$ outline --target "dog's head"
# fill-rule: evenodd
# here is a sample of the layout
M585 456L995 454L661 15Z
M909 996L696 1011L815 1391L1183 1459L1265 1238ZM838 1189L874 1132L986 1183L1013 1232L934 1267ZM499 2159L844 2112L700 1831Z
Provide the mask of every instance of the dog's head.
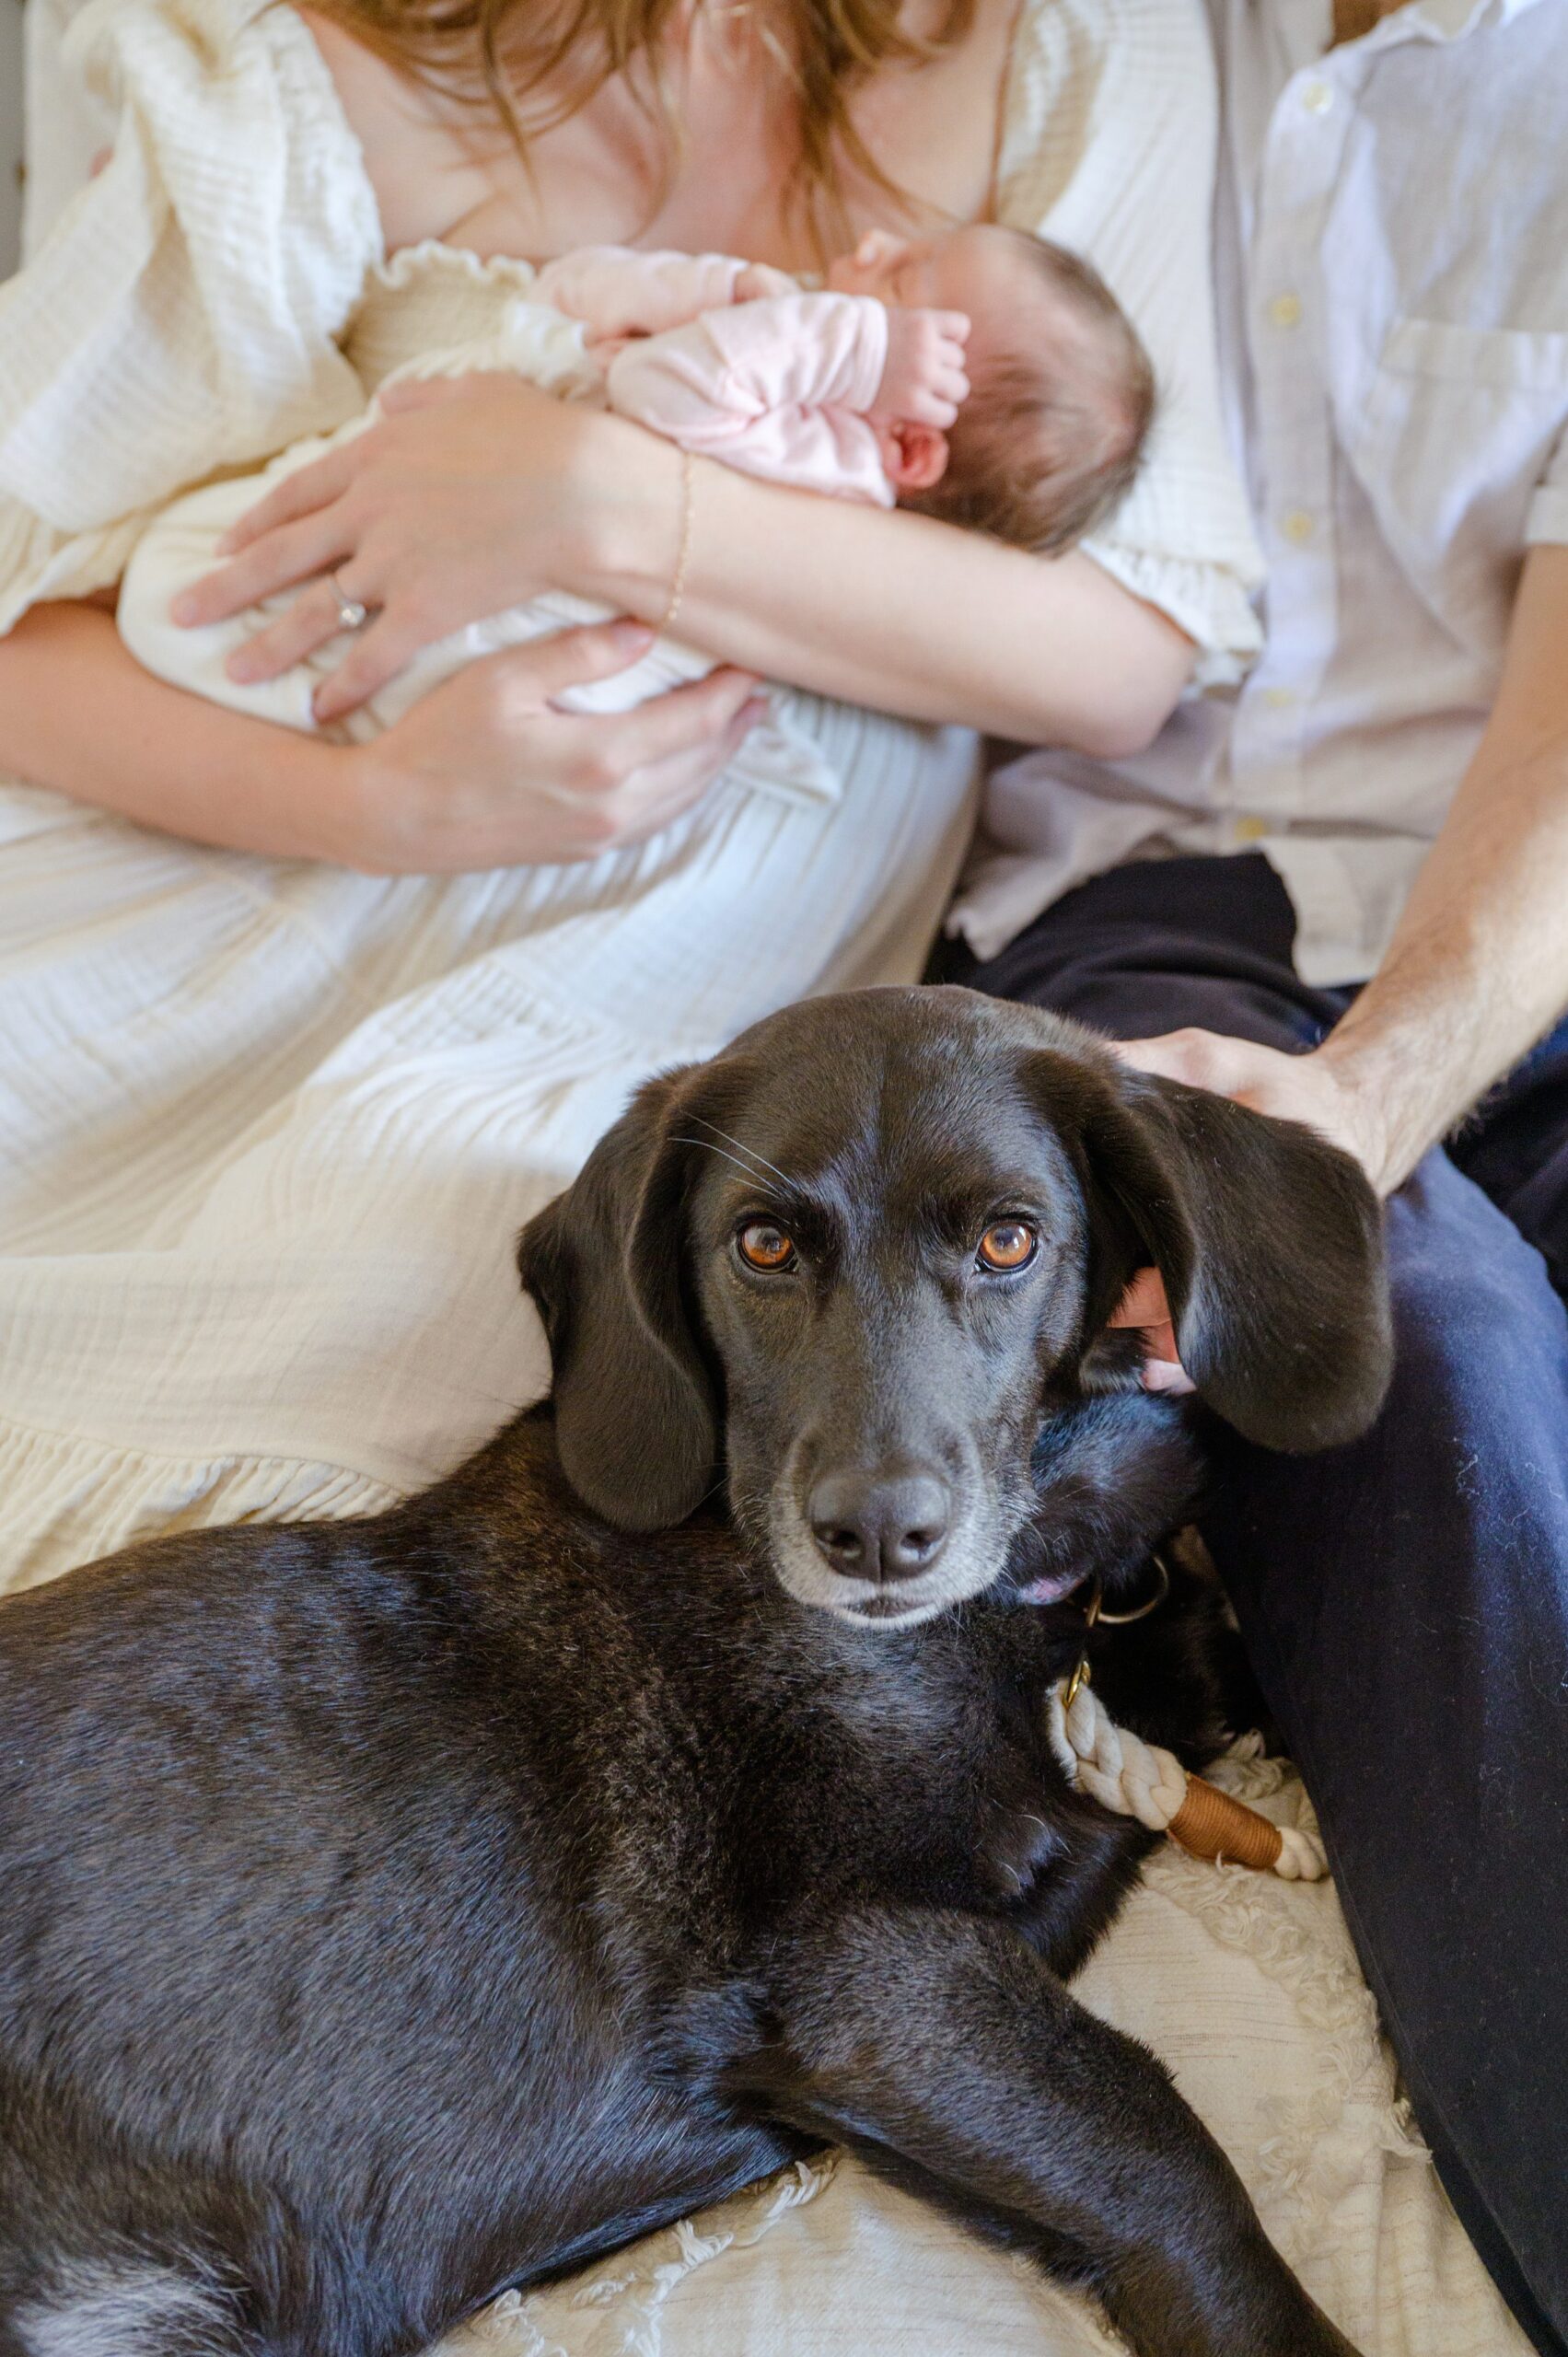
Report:
M759 1024L717 1058L650 1082L596 1149L576 1183L523 1231L519 1264L551 1336L559 1448L565 1475L594 1511L628 1530L674 1526L726 1475L735 1515L795 1596L854 1619L904 1626L991 1585L1035 1502L1030 1459L1044 1420L1137 1377L1132 1338L1106 1339L1106 1320L1135 1268L1152 1261L1162 1271L1186 1368L1207 1402L1246 1435L1276 1450L1314 1450L1355 1437L1376 1415L1389 1374L1390 1346L1378 1205L1354 1162L1311 1132L1176 1084L1131 1073L1078 1026L961 989L889 989L807 1001Z

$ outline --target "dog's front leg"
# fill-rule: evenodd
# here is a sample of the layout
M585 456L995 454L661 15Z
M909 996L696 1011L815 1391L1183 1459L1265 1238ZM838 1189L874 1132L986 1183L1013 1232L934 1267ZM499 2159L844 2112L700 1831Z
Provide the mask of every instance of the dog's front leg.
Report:
M770 1977L780 2042L745 2069L738 2091L791 2124L851 2144L874 2165L1034 2250L1048 2265L1090 2289L1141 2357L1356 2357L1274 2252L1228 2162L1149 2052L1080 2007L1023 1938L1004 1923L956 1913L867 1908L818 1925L793 1941Z

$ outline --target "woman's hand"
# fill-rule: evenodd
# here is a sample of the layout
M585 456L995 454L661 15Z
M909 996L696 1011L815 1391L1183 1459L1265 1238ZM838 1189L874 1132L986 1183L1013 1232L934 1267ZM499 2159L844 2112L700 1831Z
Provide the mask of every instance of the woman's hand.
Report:
M470 665L424 698L376 740L345 754L354 772L344 840L334 853L347 864L380 873L447 873L586 859L651 834L693 806L726 765L763 708L754 679L724 669L619 715L576 715L557 711L552 697L624 668L645 654L654 633L642 625L621 621L563 633Z
M682 638L757 675L922 722L977 727L1001 737L1119 760L1144 748L1174 707L1192 670L1193 644L1178 626L1077 551L1046 562L925 517L812 495L701 461L681 613ZM215 621L334 568L347 596L382 608L317 695L319 717L338 720L384 685L426 644L554 586L650 621L664 614L681 556L682 456L671 443L614 415L560 401L512 377L473 376L392 387L384 422L277 486L242 525L238 559L179 600L180 620ZM322 584L266 633L258 676L273 676L337 633L337 606Z
M421 649L450 633L552 587L593 593L597 528L615 498L627 498L628 468L607 466L609 436L652 440L626 423L558 400L508 375L478 375L395 385L383 396L383 421L279 482L227 535L228 563L176 600L175 620L192 625L222 620L303 581L314 584L230 663L235 678L256 681L277 676L329 641L340 629L336 597L319 575L334 572L345 596L371 610L372 619L315 698L319 721L340 720L395 677ZM679 460L667 453L675 470L668 493L672 567L679 545ZM602 488L611 473L622 487L613 495Z

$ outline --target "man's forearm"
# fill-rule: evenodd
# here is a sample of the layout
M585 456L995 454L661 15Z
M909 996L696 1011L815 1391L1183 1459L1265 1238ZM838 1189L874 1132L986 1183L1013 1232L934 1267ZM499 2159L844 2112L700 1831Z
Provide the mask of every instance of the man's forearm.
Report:
M1373 1119L1383 1147L1379 1183L1391 1188L1552 1025L1568 1004L1568 550L1542 549L1532 552L1519 593L1504 677L1491 724L1442 832L1421 871L1381 970L1319 1052L1319 1060Z
M1381 1178L1387 1187L1398 1182L1550 1028L1568 1002L1568 745L1508 776L1485 781L1490 807L1458 807L1420 877L1381 970L1325 1045L1321 1056L1359 1096L1376 1105L1387 1144Z
M1357 1157L1379 1190L1387 1194L1568 1008L1568 548L1539 548L1529 556L1516 605L1503 680L1483 740L1414 887L1382 968L1322 1047L1303 1055L1195 1029L1122 1044L1119 1051L1131 1064L1219 1092L1265 1113L1307 1122Z

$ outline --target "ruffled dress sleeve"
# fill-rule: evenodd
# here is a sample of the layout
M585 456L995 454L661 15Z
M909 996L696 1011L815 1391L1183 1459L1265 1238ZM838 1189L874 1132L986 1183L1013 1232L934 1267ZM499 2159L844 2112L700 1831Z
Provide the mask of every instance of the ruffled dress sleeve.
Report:
M307 433L331 430L364 406L364 389L337 344L382 248L377 209L358 147L315 41L293 9L244 0L92 0L69 34L70 61L113 110L118 127L110 161L64 213L29 266L0 291L0 633L39 600L85 595L116 582L148 516L175 494L224 468L251 464Z
M1083 549L1136 595L1166 611L1198 644L1197 684L1225 685L1239 677L1262 644L1253 601L1263 570L1241 482L1227 450L1218 389L1212 274L1212 218L1217 144L1217 84L1209 30L1200 0L1025 0L1011 63L997 167L996 217L1061 243L1094 262L1141 333L1155 367L1160 404L1142 471L1131 493Z

